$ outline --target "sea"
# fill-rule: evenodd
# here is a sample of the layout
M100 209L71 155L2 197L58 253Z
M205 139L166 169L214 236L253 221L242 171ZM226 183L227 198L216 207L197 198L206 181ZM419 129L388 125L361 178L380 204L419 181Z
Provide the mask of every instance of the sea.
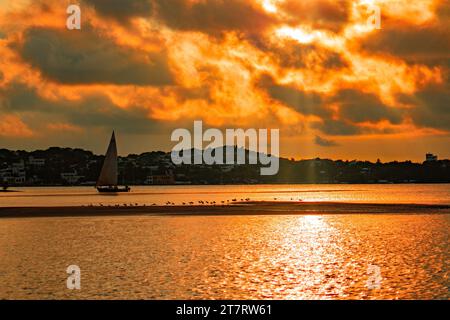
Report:
M381 214L368 212L364 214L253 215L181 216L124 216L29 218L0 218L0 299L268 299L450 299L449 258L450 214ZM406 204L450 204L450 184L385 184L379 185L260 185L226 186L158 186L132 187L132 193L116 195L100 195L92 187L16 188L17 192L0 193L0 207L53 207L127 204L140 205L164 205L168 202L178 204L202 201L218 203L244 199L255 201L313 201ZM80 289L71 289L68 283L72 276L68 271L69 266L77 266Z

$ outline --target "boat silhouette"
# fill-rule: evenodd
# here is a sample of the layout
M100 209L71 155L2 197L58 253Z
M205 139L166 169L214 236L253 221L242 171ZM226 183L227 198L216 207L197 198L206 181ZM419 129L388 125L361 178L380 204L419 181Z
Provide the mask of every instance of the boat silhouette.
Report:
M127 186L118 186L118 174L117 151L117 147L115 137L115 132L113 131L109 145L107 150L102 168L96 186L98 192L105 193L112 193L129 192L131 189Z

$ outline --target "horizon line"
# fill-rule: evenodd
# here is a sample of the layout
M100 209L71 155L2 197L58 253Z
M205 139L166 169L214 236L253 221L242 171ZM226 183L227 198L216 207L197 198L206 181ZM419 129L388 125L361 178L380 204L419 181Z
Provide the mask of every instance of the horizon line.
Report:
M317 157L305 158L296 159L295 157L285 156L279 156L278 158L280 159L297 162L301 161L320 160L328 160L336 162L338 161L349 162L362 162L377 163L379 159L380 163L392 163L396 162L403 163L409 162L411 163L422 164L428 161L425 160L421 162L416 162L413 160L400 160L382 161L380 158L375 161L370 160L350 159L344 159L322 158L318 156ZM81 150L85 152L89 152L96 156L104 156L104 154L98 154L91 150L89 150L79 147L67 147L51 146L44 149L39 149L31 150L21 149L13 150L6 148L0 148L0 151L5 150L11 152L25 152L30 153L42 151L47 151L51 149L60 149ZM151 153L156 153L160 152L162 153L169 154L173 151L153 150L151 151L146 151L139 153L129 153L126 155L118 155L118 157L124 158L135 155L139 156L144 154ZM195 150L203 152L210 149L210 148L202 149L193 148L189 149L176 150L177 152L184 151L195 151ZM239 149L243 149L248 152L253 152L259 154L265 154L257 151L250 150L246 148L239 147ZM232 147L234 148L238 146L234 145L235 146L228 145L222 145L224 146L212 148L213 150L220 148ZM450 161L450 159L443 158L434 161ZM271 154L266 154L271 156Z

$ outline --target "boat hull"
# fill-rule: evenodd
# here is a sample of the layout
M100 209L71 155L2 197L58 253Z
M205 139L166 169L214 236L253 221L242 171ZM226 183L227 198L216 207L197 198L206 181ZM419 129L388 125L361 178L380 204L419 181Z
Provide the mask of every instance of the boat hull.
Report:
M127 186L123 187L113 186L98 186L96 187L99 193L123 193L130 192L131 190L131 188Z

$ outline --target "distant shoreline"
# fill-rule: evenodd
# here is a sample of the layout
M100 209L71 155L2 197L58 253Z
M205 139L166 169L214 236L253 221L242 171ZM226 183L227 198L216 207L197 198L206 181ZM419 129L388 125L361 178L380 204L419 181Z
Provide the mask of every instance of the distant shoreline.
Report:
M280 157L278 174L263 176L260 171L263 166L259 164L249 164L247 160L242 164L229 164L224 160L224 164L207 165L203 164L188 164L174 165L171 152L153 151L118 157L118 181L123 185L209 185L270 184L375 184L404 183L450 183L450 159L439 159L434 155L428 154L424 155L423 161L414 162L407 160L384 162L380 161L325 159L320 158L298 159ZM32 152L0 149L0 159L2 159L0 181L12 187L27 186L92 186L97 183L105 157L83 149L52 147L45 150L37 150ZM250 155L251 151L244 149L246 160ZM202 150L189 150L195 154ZM51 174L47 169L52 167ZM223 146L225 152L228 146Z
M420 182L415 182L322 182L324 183L316 182L279 182L257 183L214 184L215 183L207 184L151 184L153 185L145 184L129 184L129 187L133 189L135 187L175 187L198 186L250 186L285 185L403 185L401 184L410 185L428 185L435 184L439 185L446 184L450 184L450 181L430 182ZM20 192L20 190L14 190L14 188L55 188L59 187L64 188L75 188L79 187L90 188L95 188L95 184L91 185L53 185L20 185L12 186L5 192ZM6 191L0 190L1 193Z
M8 207L0 208L0 218L62 217L84 217L107 216L214 216L263 215L294 215L347 214L450 214L450 205L401 204L351 203L325 202L284 202L263 201L259 202L253 202L239 203L228 205L214 205L170 206L95 206L73 207Z

